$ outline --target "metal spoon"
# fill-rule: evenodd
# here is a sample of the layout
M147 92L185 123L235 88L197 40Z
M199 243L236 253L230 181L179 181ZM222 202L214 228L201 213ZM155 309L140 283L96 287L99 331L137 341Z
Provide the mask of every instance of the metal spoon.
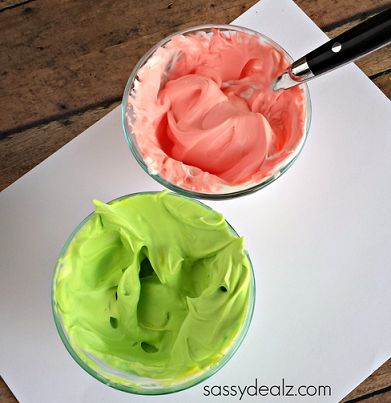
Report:
M292 87L301 84L330 71L342 66L386 45L391 42L391 8L388 9L368 19L362 23L343 33L302 57L293 63L287 70L287 71L277 78L273 84L273 88L275 91Z

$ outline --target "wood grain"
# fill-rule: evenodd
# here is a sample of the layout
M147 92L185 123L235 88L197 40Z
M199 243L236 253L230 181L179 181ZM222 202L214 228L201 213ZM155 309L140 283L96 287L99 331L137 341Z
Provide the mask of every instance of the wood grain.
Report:
M17 402L17 400L12 393L0 375L0 402L3 403L13 403Z
M370 395L378 390L382 390L391 387L391 359L378 369L369 377L362 383L353 390L350 394L345 397L342 402L346 403L351 400L359 398L363 396Z
M36 0L0 0L0 12L4 10L14 8L21 5L29 3Z
M110 111L119 103L126 80L132 68L142 54L152 45L171 32L193 25L208 23L228 23L256 2L255 0L147 0L142 2L137 0L38 0L0 0L0 112L0 147L0 190L10 184ZM391 4L391 0L296 0L297 4L331 37L335 36ZM391 359L345 398L343 402L365 401L369 403L391 402ZM357 63L363 70L387 96L391 98L390 46L365 57ZM16 402L0 377L0 402Z
M388 72L373 79L373 82L378 86L380 90L382 90L389 99L391 98L391 71L388 71Z
M356 403L360 402L369 403L391 403L391 391L384 391L386 392L377 393L366 396L361 398L361 397L347 401L350 403Z
M365 403L391 403L391 391L381 394L377 395L376 395L365 400Z
M50 122L47 124L38 125L19 133L10 136L0 142L0 154L2 157L0 160L0 190L6 187L9 183L14 181L30 170L52 154L56 150L64 145L75 137L88 127L100 119L118 105L120 101L93 108L81 113L73 115L69 117Z
M325 31L329 31L336 27L337 27L353 20L361 20L366 18L385 9L391 5L391 0L347 0L343 1L339 0L295 0L296 3L315 21L317 25Z

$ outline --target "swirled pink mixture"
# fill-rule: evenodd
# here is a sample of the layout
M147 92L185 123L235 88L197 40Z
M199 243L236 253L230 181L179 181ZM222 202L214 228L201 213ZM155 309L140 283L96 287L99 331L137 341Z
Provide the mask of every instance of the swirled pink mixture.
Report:
M238 189L251 186L273 175L275 167L294 153L304 137L305 111L304 94L301 88L296 87L286 91L273 92L271 84L289 65L281 51L261 41L259 37L231 30L229 35L215 29L211 35L202 32L186 36L176 35L163 47L159 48L139 71L129 102L133 109L132 114L128 119L145 162L150 172L159 175L175 185L198 192L219 192L226 188Z

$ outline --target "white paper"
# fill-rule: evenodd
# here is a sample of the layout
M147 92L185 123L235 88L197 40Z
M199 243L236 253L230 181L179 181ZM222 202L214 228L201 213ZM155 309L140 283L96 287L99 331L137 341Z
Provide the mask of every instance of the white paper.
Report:
M200 385L180 393L156 398L130 395L107 387L85 373L67 353L56 331L50 309L51 276L59 251L70 232L93 208L90 200L97 198L106 201L125 194L145 190L157 190L162 188L144 173L133 158L122 135L120 109L116 109L0 194L0 372L20 402L157 402L239 401L239 396L229 398L203 397L204 385L251 385L257 377L258 382L270 386L281 383L281 378L291 385L331 385L333 394L330 398L312 397L313 402L337 402L391 356L391 270L391 106L387 99L356 66L350 65L312 82L310 88L313 106L313 117L309 138L300 157L287 173L270 186L244 198L208 204L222 212L239 233L245 236L256 274L257 294L255 314L246 339L236 354L222 370ZM327 38L291 0L263 0L233 22L257 30L275 39L296 59L322 42ZM263 398L245 395L241 401L252 401ZM268 396L263 401L280 401L284 398ZM298 397L285 398L290 402L306 400Z

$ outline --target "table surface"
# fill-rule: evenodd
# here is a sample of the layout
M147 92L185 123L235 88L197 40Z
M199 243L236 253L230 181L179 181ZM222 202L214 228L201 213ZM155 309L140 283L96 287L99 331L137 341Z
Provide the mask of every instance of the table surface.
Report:
M0 190L5 188L105 115L120 103L122 92L131 69L146 50L163 37L173 32L190 26L208 23L228 23L254 4L256 0L153 0L142 2L135 0L83 0L0 0ZM390 6L391 0L294 0L309 15L322 30L332 37ZM391 402L391 358L345 398L342 402ZM357 64L386 95L391 99L391 45L362 58ZM6 403L17 401L0 376L0 401Z

